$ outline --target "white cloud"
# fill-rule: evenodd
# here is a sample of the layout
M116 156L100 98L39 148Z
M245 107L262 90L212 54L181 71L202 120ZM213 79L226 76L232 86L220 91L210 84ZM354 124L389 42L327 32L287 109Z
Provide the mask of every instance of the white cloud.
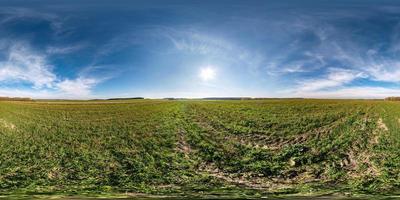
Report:
M34 90L20 89L3 87L1 88L0 89L0 96L3 97L27 97L31 98L48 99L62 97L54 94L56 93L46 90Z
M160 33L169 39L177 50L198 55L202 55L206 56L211 59L215 59L222 60L225 64L233 66L233 65L247 67L252 74L257 74L259 70L263 68L263 64L265 61L264 55L254 50L250 50L246 48L242 45L237 44L224 38L213 36L211 34L193 30L189 31L183 31L175 29L169 28L171 29L163 29Z
M102 67L96 66L92 66L84 68L78 73L77 78L67 78L56 75L51 64L49 64L47 56L33 51L26 43L17 43L3 49L6 52L4 61L0 61L0 96L18 96L38 98L87 98L91 96L92 89L98 84L110 78L113 74L100 74L95 70L104 71ZM30 88L18 89L21 84L30 85ZM7 87L11 85L15 87Z
M67 79L57 83L56 85L59 90L64 93L76 97L86 97L90 96L92 87L96 85L99 81L93 78L88 78L80 77L78 78L73 80Z
M311 45L305 45L298 42L294 42L282 53L282 57L272 58L268 67L270 74L281 76L284 80L286 74L291 73L303 73L295 78L292 82L297 83L297 87L291 88L291 92L296 91L306 94L312 94L318 96L331 95L343 96L338 91L345 93L348 96L352 96L351 92L362 97L376 94L377 92L381 98L382 94L390 96L398 94L396 90L377 88L372 87L373 91L368 91L371 87L356 88L352 87L352 82L357 79L364 78L367 80L365 84L372 81L391 83L400 83L400 61L398 56L400 43L399 30L399 25L393 28L392 33L389 32L387 39L390 39L386 48L385 37L381 43L371 42L360 42L360 39L370 39L368 33L354 37L349 37L353 29L335 26L331 24L337 16L323 16L327 19L321 18L306 18L309 20L301 20L300 25L296 24L291 26L287 23L290 28L297 27L297 32L291 32L293 41L302 41L302 33L312 34L317 38L316 42ZM357 18L360 20L364 20L372 16L365 12L363 15L358 16L354 15L344 16L339 16L349 20ZM337 71L328 70L333 66L337 66L346 70ZM305 75L312 78L304 78L299 82L298 77ZM329 73L318 73L318 71L325 71L327 68ZM294 54L294 60L290 55Z
M91 96L91 91L94 86L106 79L98 77L85 72L81 74L77 73L77 78L68 78L56 73L53 66L49 61L49 57L55 54L67 54L78 50L86 46L82 44L67 46L49 46L42 52L32 48L28 42L19 40L16 41L4 38L0 40L0 96L19 96L39 98L83 98ZM21 21L28 20L34 20L47 23L51 28L56 39L60 36L67 34L66 30L63 24L66 19L54 14L45 13L26 8L4 7L0 9L1 20L0 18L0 24L6 31L7 25Z
M393 61L389 63L380 62L382 63L376 64L373 63L365 69L370 74L371 78L372 79L376 81L388 82L399 83L400 81L400 62L394 61Z
M395 89L380 87L349 87L347 88L343 88L327 91L302 91L292 92L290 95L291 97L296 96L294 97L316 98L340 98L344 99L349 98L355 99L359 98L372 99L382 99L386 97L393 96L400 96L400 89Z
M36 53L31 50L25 46L21 44L16 44L11 46L9 50L8 57L5 61L0 62L0 81L20 81L29 83L33 84L34 88L52 87L54 82L56 81L56 75L52 71L52 65L47 64L45 56Z
M187 31L189 32L175 32L168 36L178 50L182 50L194 53L218 56L228 51L232 51L233 49L232 45L228 42L221 39L214 38L207 35L202 34L195 32Z
M14 22L19 20L30 19L35 19L45 21L49 23L51 27L54 31L57 34L62 32L62 26L63 22L61 18L54 14L47 13L43 12L39 12L31 9L26 8L14 7L1 7L0 10L0 14L4 14L4 18L3 16L0 21L0 25L1 25Z
M358 78L363 78L367 77L361 72L356 71L352 70L333 68L334 69L330 69L329 73L324 78L318 79L305 80L301 82L296 90L303 91L315 91L342 86Z
M46 53L51 54L68 54L79 50L83 48L86 45L80 44L76 44L78 45L73 45L64 47L56 46L51 46L46 49Z
M292 65L287 67L286 67L281 71L284 73L293 73L306 72L309 70L305 69L305 67L301 65Z

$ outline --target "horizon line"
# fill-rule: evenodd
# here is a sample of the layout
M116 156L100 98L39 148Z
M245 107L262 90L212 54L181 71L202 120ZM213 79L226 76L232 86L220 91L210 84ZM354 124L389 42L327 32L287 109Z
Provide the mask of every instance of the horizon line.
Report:
M143 97L139 96L133 97L122 97L100 98L43 98L21 97L12 97L0 96L0 100L43 100L65 100L69 101L78 100L84 101L105 100L139 100L143 99L156 100L261 100L266 99L264 100L271 99L310 99L333 100L363 100L383 100L391 98L400 98L396 96L390 96L383 98L377 98L349 97L260 97L238 96L214 97L213 96L197 97L161 97L157 98L153 97Z

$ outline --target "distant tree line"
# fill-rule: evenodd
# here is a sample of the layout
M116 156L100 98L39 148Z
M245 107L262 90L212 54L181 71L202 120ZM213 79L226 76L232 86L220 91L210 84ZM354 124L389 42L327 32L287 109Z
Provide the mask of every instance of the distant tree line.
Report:
M144 97L131 97L127 98L110 98L106 100L133 100L140 99L144 99Z
M197 98L177 98L170 97L166 98L163 99L167 100L301 100L305 98L263 98L261 97L262 98L255 97L257 98L251 97L215 97Z
M400 97L388 97L384 99L387 101L400 101Z
M13 97L0 97L0 101L32 101L32 100L31 98L27 98Z

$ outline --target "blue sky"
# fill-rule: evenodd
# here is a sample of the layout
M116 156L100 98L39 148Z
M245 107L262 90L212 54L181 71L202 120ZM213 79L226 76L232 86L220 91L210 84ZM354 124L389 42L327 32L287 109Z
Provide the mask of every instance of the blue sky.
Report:
M0 5L0 96L24 96L36 98L65 98L78 99L140 96L153 98L168 97L208 97L231 96L272 97L355 98L382 98L388 96L400 96L400 1L294 1L222 1L166 1L130 1L126 0L108 1L95 0L87 1L41 1L1 0Z

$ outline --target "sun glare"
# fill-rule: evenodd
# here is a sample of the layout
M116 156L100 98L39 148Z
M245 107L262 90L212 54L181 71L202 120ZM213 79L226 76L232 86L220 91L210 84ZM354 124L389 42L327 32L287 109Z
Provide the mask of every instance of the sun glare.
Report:
M216 76L216 72L213 68L209 67L205 67L207 68L202 68L199 75L202 80L205 81L213 80Z

